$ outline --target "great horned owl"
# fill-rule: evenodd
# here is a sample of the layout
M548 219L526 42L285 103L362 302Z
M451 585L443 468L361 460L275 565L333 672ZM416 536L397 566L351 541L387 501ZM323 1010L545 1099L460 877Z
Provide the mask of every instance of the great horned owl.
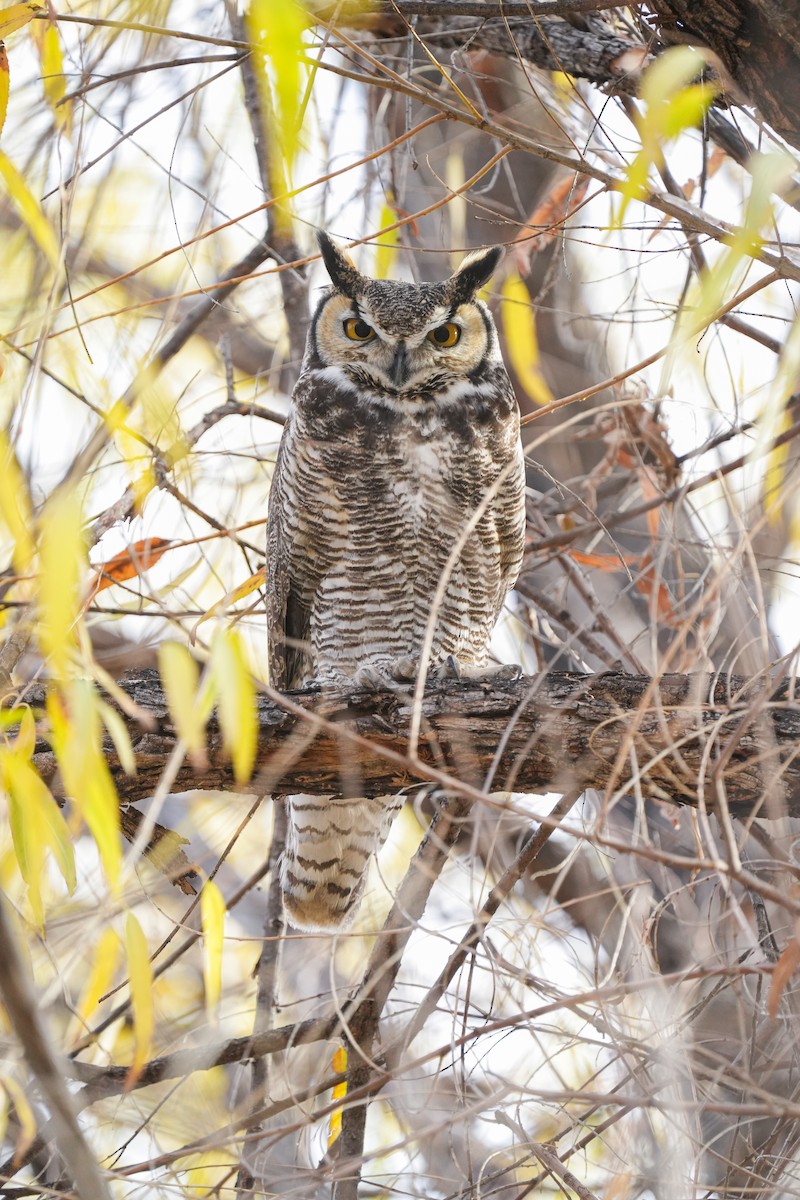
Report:
M492 631L522 559L524 532L524 469L516 398L501 358L493 317L475 295L496 268L502 252L495 248L469 256L447 282L418 284L369 279L322 233L319 246L333 286L324 293L311 320L303 363L279 449L269 497L267 595L270 682L277 690L317 683L342 686L411 678L418 672L435 595L439 594L426 668L430 672L476 673L485 666ZM321 929L346 926L358 906L371 856L381 848L402 797L351 797L289 796L289 832L281 869L286 914L296 927Z

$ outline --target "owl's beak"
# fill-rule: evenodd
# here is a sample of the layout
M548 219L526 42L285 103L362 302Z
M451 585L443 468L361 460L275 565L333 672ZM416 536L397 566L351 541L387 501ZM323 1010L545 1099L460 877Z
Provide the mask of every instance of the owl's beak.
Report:
M409 376L407 352L405 343L400 340L397 344L390 368L390 379L395 387L400 388L407 380Z

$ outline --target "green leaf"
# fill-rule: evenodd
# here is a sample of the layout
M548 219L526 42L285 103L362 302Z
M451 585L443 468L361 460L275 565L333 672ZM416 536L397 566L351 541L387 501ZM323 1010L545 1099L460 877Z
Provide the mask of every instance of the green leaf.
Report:
M789 153L781 151L766 154L755 153L750 160L751 190L746 204L743 223L725 239L726 249L715 264L702 274L697 291L687 299L687 315L683 323L685 336L691 337L706 327L717 312L737 290L753 256L757 254L763 242L764 229L772 219L772 198L791 184L797 164Z
M618 189L622 196L622 203L611 228L620 228L630 200L645 200L648 195L648 182L651 168L663 165L665 146L687 129L696 127L700 124L719 89L717 85L706 82L692 83L706 65L706 52L696 47L678 46L665 51L643 74L639 93L647 109L635 122L641 139L641 148L627 170L625 179Z
M262 118L266 126L265 132L276 195L283 195L288 189L287 183L300 146L304 89L304 77L301 59L303 52L303 34L309 22L306 13L294 0L250 0L245 19L249 38L253 45L256 63L261 73L259 78ZM273 82L271 96L266 76L267 68Z
M678 92L698 76L706 67L708 59L707 54L698 47L684 45L670 48L658 56L642 75L640 90L640 97L651 108L670 101Z

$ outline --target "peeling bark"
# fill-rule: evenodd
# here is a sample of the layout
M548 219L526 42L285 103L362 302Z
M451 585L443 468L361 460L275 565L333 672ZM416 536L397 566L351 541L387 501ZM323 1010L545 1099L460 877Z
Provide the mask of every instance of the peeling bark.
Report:
M256 775L246 787L235 784L215 716L209 724L207 762L198 766L183 762L171 791L218 790L255 793L380 794L431 782L464 793L566 791L578 786L612 792L629 789L633 780L644 795L711 810L725 804L735 815L800 815L800 705L789 685L722 675L667 675L659 679L615 673L592 675L552 673L505 683L448 682L429 687L424 695L418 755L408 754L413 705L409 692L290 693L285 702L294 712L264 695L258 699L259 744ZM140 722L121 712L136 752L137 775L126 775L109 738L104 748L122 802L132 803L152 795L177 736L156 671L143 669L126 675L120 685L141 711ZM59 795L56 759L44 742L39 742L33 762ZM25 701L39 707L45 690L37 685L26 690Z

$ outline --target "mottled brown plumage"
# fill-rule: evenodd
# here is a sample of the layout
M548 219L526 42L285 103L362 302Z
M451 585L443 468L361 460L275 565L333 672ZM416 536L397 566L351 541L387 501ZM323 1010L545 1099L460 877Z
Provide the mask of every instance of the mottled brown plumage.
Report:
M423 660L427 670L475 670L485 667L492 630L521 564L524 528L524 474L516 399L500 356L494 324L487 308L473 297L498 265L499 250L470 256L449 281L422 285L366 279L324 234L319 242L333 286L319 303L311 323L302 370L280 447L270 494L268 526L268 623L270 683L282 690L314 682L330 685L413 678ZM401 797L327 798L306 796L289 798L289 838L281 870L288 917L299 927L330 928L347 924L360 899L370 858L382 846Z

